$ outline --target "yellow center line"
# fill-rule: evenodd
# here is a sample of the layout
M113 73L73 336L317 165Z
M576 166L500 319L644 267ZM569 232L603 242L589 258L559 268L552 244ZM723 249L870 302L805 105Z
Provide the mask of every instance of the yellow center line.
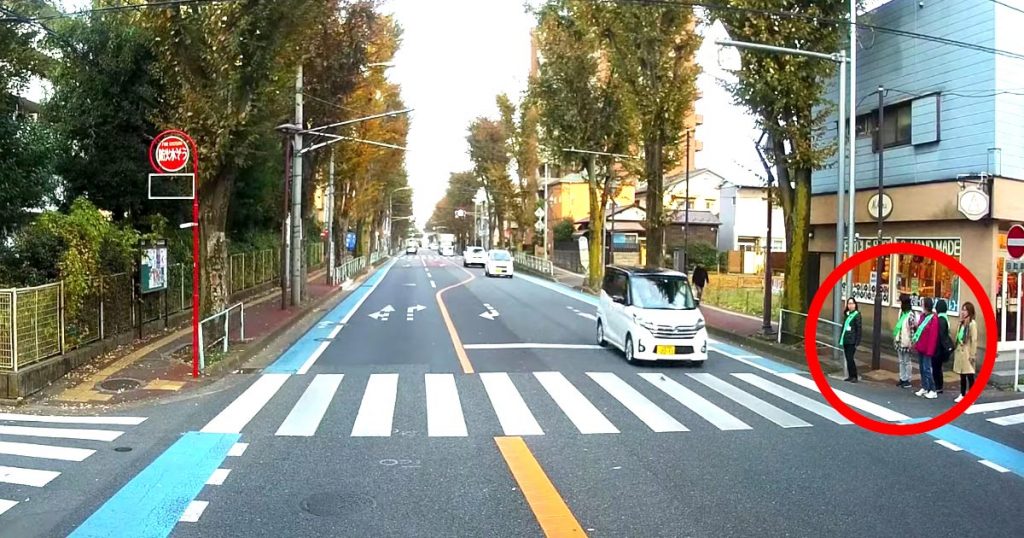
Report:
M451 289L465 284L475 279L475 275L463 268L458 267L469 275L469 278L440 290L435 295L436 300L455 349L456 354L462 367L464 373L469 374L474 373L474 370L455 327L442 298L443 293Z
M543 531L545 536L552 537L577 536L582 537L587 535L573 514L521 437L494 437L500 451Z

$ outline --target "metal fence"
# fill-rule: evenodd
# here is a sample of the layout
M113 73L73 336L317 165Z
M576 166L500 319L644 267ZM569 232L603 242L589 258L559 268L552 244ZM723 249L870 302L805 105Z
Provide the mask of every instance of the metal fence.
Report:
M366 256L361 256L349 260L340 266L335 268L335 273L333 281L337 284L345 282L362 271L366 266Z
M783 309L779 313L779 321L778 342L792 344L806 344L805 331L808 318L807 314ZM842 326L830 320L819 318L817 324L815 334L815 347L837 350L842 350L838 343L838 339Z
M386 257L387 257L387 253L384 251L376 251L371 253L370 258L370 266L376 265L380 261Z
M553 275L553 265L551 261L521 252L516 251L513 255L515 264L516 264L542 274Z
M0 289L0 370L17 370L35 362L70 351L86 344L130 332L142 323L149 323L192 308L192 268L190 264L175 264L168 268L168 289L139 296L132 274L124 273L92 278L77 304L65 305L66 297L63 281L29 288ZM280 274L279 250L270 249L232 255L229 259L228 278L229 292L233 295L278 279ZM323 243L314 242L306 249L310 268L324 263Z

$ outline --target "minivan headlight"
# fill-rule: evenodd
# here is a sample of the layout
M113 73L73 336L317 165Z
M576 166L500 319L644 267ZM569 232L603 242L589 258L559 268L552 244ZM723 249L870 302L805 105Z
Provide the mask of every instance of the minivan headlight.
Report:
M650 331L653 331L655 327L654 323L639 316L634 315L634 321L640 326Z
M705 328L706 324L705 325L705 320L702 318L697 321L696 328L698 331Z

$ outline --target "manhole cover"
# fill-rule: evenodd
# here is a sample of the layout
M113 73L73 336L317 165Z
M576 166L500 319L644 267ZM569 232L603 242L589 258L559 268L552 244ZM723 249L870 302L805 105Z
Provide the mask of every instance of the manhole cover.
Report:
M125 378L121 378L117 379L109 379L99 384L99 388L104 391L111 392L123 392L137 389L141 386L141 382L137 380Z
M329 491L311 495L302 500L300 504L302 510L316 516L325 517L332 517L357 513L374 507L376 503L374 499L368 496L354 494L338 491Z

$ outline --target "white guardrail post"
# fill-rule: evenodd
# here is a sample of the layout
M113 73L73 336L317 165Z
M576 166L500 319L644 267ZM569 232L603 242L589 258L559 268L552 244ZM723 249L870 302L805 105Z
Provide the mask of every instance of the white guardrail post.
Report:
M244 303L240 302L204 319L199 323L198 346L199 363L200 371L205 371L205 348L204 325L208 322L212 321L221 316L224 316L223 328L225 333L221 339L212 343L214 346L217 342L222 343L222 352L226 354L229 349L230 331L230 312L239 308L240 315L239 340L245 340L245 335L244 328L245 324L244 309Z

